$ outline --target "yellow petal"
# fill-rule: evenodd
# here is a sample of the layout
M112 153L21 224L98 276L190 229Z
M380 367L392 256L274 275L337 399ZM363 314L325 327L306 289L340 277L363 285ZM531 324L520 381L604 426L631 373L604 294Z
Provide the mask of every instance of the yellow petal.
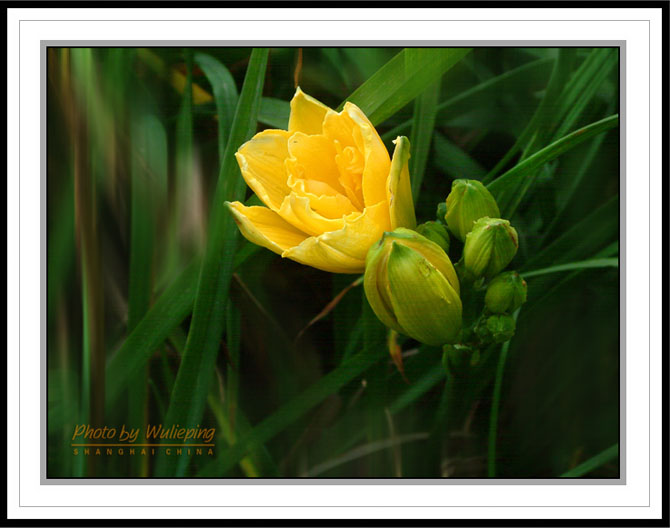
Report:
M341 149L351 146L355 147L353 135L353 131L356 127L356 125L349 115L344 111L338 113L330 109L326 114L323 123L323 135L334 143L337 142Z
M299 245L284 252L283 256L323 270L338 273L362 273L365 269L365 260L368 249L380 238L384 230L388 230L386 201L365 209L361 215L352 214L345 218L344 225L341 229L325 232L318 236L309 238Z
M345 196L339 193L323 182L312 180L293 179L290 174L288 183L292 190L297 194L308 198L311 208L316 212L327 218L335 219L340 218L353 212L356 210L350 200Z
M346 103L344 109L358 127L362 140L362 146L361 150L365 159L362 177L362 187L365 206L376 204L387 199L385 185L391 164L388 152L376 130L362 111L355 105L351 103Z
M312 209L309 198L304 196L299 196L296 192L291 192L284 200L278 212L282 218L297 228L311 235L317 236L327 231L334 231L344 228L345 222L343 217L333 219L324 217ZM352 213L352 214L360 216L360 213Z
M329 219L337 219L358 212L351 202L346 196L339 194L333 196L323 195L316 195L309 192L304 195L309 199L311 208L316 212Z
M347 255L357 260L364 261L370 247L377 242L384 232L389 230L388 219L388 214L385 201L366 208L360 216L352 215L345 217L342 229L325 232L319 238L330 246Z
M286 131L269 129L259 133L239 148L236 156L242 175L249 186L267 206L276 211L281 205L284 198L290 191L287 182L288 175L285 165L285 161L288 156L288 141L290 134Z
M338 142L336 144L338 152L335 157L335 161L339 171L339 181L351 201L359 210L363 210L365 206L362 189L362 178L365 160L358 147L352 146L348 146L342 149Z
M325 116L329 108L317 100L306 94L298 87L294 96L290 103L289 132L301 131L306 134L322 134L322 124Z
M330 196L335 196L339 193L329 185L327 183L316 180L306 179L294 180L290 174L289 179L289 186L299 194L313 194L321 196L323 195Z
M282 257L289 258L303 264L311 266L324 271L335 273L362 273L365 268L365 261L353 258L337 250L320 239L320 237L310 237L296 247L287 250L282 253Z
M411 189L409 171L408 166L410 145L407 137L399 137L392 143L396 144L386 186L390 213L390 218L392 229L399 227L404 227L412 229L416 226L415 214Z
M336 152L334 143L322 135L307 135L301 132L296 132L290 136L288 144L289 157L286 161L287 170L296 178L321 181L344 195L344 190L339 182L339 171L335 160Z
M307 238L306 234L298 230L284 220L276 213L265 207L257 206L248 207L238 202L225 202L241 232L246 239L253 243L261 246L281 255L286 250L299 245Z

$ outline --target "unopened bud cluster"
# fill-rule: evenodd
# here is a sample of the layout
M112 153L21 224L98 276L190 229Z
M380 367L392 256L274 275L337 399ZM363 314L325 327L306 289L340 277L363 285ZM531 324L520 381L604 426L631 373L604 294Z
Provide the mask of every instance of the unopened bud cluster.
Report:
M513 314L526 301L526 284L516 271L504 271L514 258L519 244L518 233L507 219L502 218L496 200L480 181L460 179L454 181L449 196L438 206L437 221L429 221L419 225L413 230L401 228L386 233L367 253L364 286L367 298L374 312L387 327L429 345L444 346L445 367L452 373L461 372L477 360L480 348L489 344L506 342L514 335L516 323ZM456 253L457 265L453 266L449 252ZM463 303L473 303L469 311L464 312Z
M462 258L458 266L464 282L486 283L486 291L483 311L474 326L474 335L481 344L500 343L510 340L515 333L516 321L512 314L525 302L527 285L516 271L504 272L505 268L511 263L518 249L519 241L517 232L507 219L501 218L499 208L493 196L480 182L471 180L454 180L451 192L446 200L445 221L452 234L464 242Z

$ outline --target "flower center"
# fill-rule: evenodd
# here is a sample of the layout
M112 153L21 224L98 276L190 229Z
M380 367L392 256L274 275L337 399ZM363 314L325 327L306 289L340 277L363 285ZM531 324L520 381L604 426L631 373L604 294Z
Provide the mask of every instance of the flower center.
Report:
M339 172L339 181L346 192L353 205L361 211L364 207L364 202L362 190L362 178L364 167L364 159L362 154L356 147L352 146L342 147L339 141L335 140L336 154L335 159Z

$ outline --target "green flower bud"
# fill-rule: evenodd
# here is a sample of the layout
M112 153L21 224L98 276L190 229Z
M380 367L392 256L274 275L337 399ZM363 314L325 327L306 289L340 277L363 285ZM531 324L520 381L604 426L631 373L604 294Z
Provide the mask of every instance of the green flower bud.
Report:
M494 277L507 266L514 256L518 248L518 236L516 231L507 220L485 217L478 220L471 232L467 235L463 252L463 259L465 270L474 278L484 277L489 278Z
M487 317L482 317L475 328L475 332L482 342L487 343L502 343L512 338L515 332L516 324L514 317L506 314L497 314Z
M494 313L511 313L521 306L526 300L527 292L527 284L516 271L509 271L501 274L495 277L488 286L485 297L485 303L488 310Z
M405 228L399 228L384 234L380 241L372 246L367 254L364 287L369 304L379 319L390 328L424 343L435 346L456 342L460 333L462 309L458 279L450 259L440 246L420 234Z
M493 341L497 343L502 343L511 339L515 333L516 323L514 318L509 315L504 314L500 315L494 315L489 317L486 322L487 329L489 331Z
M467 235L473 228L476 221L484 217L498 218L500 214L498 206L492 195L482 183L476 180L457 179L453 182L451 191L446 200L446 223L453 234L463 242Z
M416 227L416 231L423 236L439 245L445 252L449 252L450 242L448 231L444 225L434 221L429 221Z

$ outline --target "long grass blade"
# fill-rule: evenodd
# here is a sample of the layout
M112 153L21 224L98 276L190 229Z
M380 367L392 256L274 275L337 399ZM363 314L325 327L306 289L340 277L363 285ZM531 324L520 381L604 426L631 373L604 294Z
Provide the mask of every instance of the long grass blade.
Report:
M421 440L425 440L429 437L429 433L412 433L374 442L368 443L357 447L342 455L323 462L309 469L300 476L303 477L312 478L322 474L344 464L390 448L396 447L409 442L413 442Z
M200 266L200 261L194 261L180 274L160 296L116 352L109 358L106 368L106 405L108 409L115 404L117 399L129 382L130 378L143 367L157 348L168 338L171 333L192 312ZM239 267L258 251L258 246L246 243L234 258L234 270Z
M379 410L387 407L386 394L387 390L386 377L386 366L384 363L372 366L366 376L366 389L363 395L362 401L364 405L366 416L367 442L374 442L384 437L386 429L384 414ZM383 350L387 353L392 352L394 347L390 347L387 338L389 330L381 323L372 310L364 291L361 291L361 318L363 326L363 353L374 357L378 351ZM368 466L371 474L379 474L386 465L379 454L368 459ZM402 374L402 363L399 369Z
M554 140L564 136L568 131L574 127L579 117L592 100L604 81L610 73L614 65L618 63L618 53L616 49L606 48L593 50L589 57L584 63L584 67L577 70L573 76L574 82L567 88L559 103L560 107L559 113L560 119L556 121L560 123L554 134Z
M618 221L619 197L615 196L598 208L559 237L534 255L522 266L521 271L539 269L544 267L592 258L596 249L603 248L617 239L619 226Z
M67 184L62 191L55 215L60 220L51 226L48 236L49 244L47 259L47 267L49 280L47 286L47 312L51 318L56 312L56 307L60 296L66 284L66 279L72 268L74 261L75 239L74 190L72 178L68 178Z
M588 151L583 157L577 172L561 189L557 196L557 210L551 222L542 236L542 240L545 241L553 235L556 228L563 218L569 208L570 201L582 182L585 176L589 171L601 147L606 136L605 133L596 137L589 145Z
M566 81L569 75L574 57L574 51L569 48L561 48L544 95L533 116L526 127L516 140L514 144L505 155L487 175L484 179L485 183L491 181L512 159L516 153L530 142L534 135L539 134L545 135L548 127L552 125L551 116L554 114L557 100L564 87Z
M562 277L559 281L549 281L550 277L544 277L539 279L542 284L534 284L529 291L527 301L525 308L522 314L522 318L532 312L532 307L548 299L562 288L568 285L575 279L590 268L581 268L573 271L567 275ZM617 240L593 255L592 259L612 258L619 253L619 245Z
M452 179L464 178L471 179L480 180L486 175L486 170L475 160L467 153L441 133L435 132L433 138L433 147L434 165L444 172Z
M235 418L236 425L231 420L225 409L225 397L221 400L224 391L228 394L227 389L213 383L207 397L209 407L219 427L219 434L223 436L225 442L229 445L234 444L237 433L236 428L246 432L250 428L246 418L242 412L236 409ZM271 476L278 476L276 465L269 454L265 446L261 446L256 450L251 452L249 456L241 460L239 465L247 477L257 477L262 475ZM187 336L179 326L170 336L170 340L180 356L182 356L186 343ZM228 334L229 348L231 339ZM174 378L169 385L173 386Z
M524 273L524 278L529 278L542 275L564 271L570 271L593 268L614 267L618 267L619 263L618 258L603 258L601 259L594 259L583 261L554 266L538 270L529 271Z
M353 103L360 107L374 125L378 125L393 115L404 106L410 102L425 89L439 78L465 56L471 48L407 48L397 54L345 100Z
M106 406L110 408L126 386L131 378L140 371L153 353L168 336L172 330L184 320L192 310L199 269L199 261L190 264L171 285L158 299L130 334L116 353L108 360L106 368Z
M538 82L545 79L549 74L554 62L554 58L542 58L525 64L495 77L482 82L438 104L437 109L439 121L461 115L473 110L489 105L508 90L517 87L521 82L526 83ZM382 139L386 142L400 135L407 134L411 127L413 120L409 119L396 126L388 132L382 135Z
M290 113L290 103L279 99L268 97L262 97L261 104L258 116L258 121L277 129L287 130Z
M619 444L617 443L574 468L560 475L561 478L575 478L584 476L605 464L619 457Z
M149 308L153 289L154 242L157 235L157 227L160 205L167 202L167 140L165 132L159 120L154 115L146 115L138 118L132 125L131 133L133 150L131 154L131 222L129 281L128 296L128 317L127 328L129 333L137 326ZM130 385L128 407L129 425L134 428L141 427L146 421L146 408L148 373L146 365L134 378ZM140 467L146 469L146 458L139 460Z
M193 81L193 51L185 48L184 55L186 69L185 84L182 94L181 104L176 125L175 179L174 192L174 207L171 222L171 234L169 241L171 245L168 250L167 268L168 276L172 275L181 267L181 226L187 224L186 220L190 213L191 204L189 198L192 194L194 187L193 168L194 164L193 109L193 93L192 89Z
M343 55L347 59L353 64L362 78L366 79L373 75L386 61L388 57L387 53L388 49L380 48L340 48Z
M78 101L73 111L72 141L74 154L75 224L82 271L83 345L82 369L82 411L89 414L85 417L93 427L103 427L105 419L105 391L104 360L105 356L104 323L103 280L99 238L97 234L98 224L98 168L102 166L101 132L109 123L95 112L99 95L93 52L90 48L77 48L72 50L72 66L77 80L76 91ZM89 460L87 469L90 476L95 474L96 460Z
M389 411L394 414L406 408L431 389L441 381L445 376L445 371L440 363L427 372L419 379L413 383L390 404Z
M370 354L363 351L356 354L287 403L252 429L248 434L243 436L231 449L225 451L212 463L201 471L197 476L222 477L252 449L270 440L301 417L308 411L381 360L386 356L386 351L382 348Z
M412 195L415 203L417 202L427 163L431 145L437 112L437 104L439 97L441 84L439 79L417 97L414 104L414 112L411 136L411 147L410 170Z
M245 183L240 174L233 154L241 144L252 136L256 129L258 111L268 56L268 49L253 49L238 104L213 201L208 240L201 268L191 324L186 347L175 383L165 421L167 425L178 424L185 427L197 426L201 418L221 336L223 332L225 310L233 267L238 231L234 221L224 208L224 202L244 199ZM156 476L184 476L190 459L186 452L182 457L159 457L156 469Z
M218 145L219 159L222 164L224 153L227 141L232 124L238 99L238 91L233 77L227 68L220 62L209 54L199 52L194 55L195 63L202 69L206 76L212 87L217 112L218 122Z
M499 177L487 186L497 201L503 217L510 218L525 195L521 188L527 190L533 173L544 164L554 159L585 141L601 133L618 126L619 122L619 115L615 114L571 133L534 154Z

